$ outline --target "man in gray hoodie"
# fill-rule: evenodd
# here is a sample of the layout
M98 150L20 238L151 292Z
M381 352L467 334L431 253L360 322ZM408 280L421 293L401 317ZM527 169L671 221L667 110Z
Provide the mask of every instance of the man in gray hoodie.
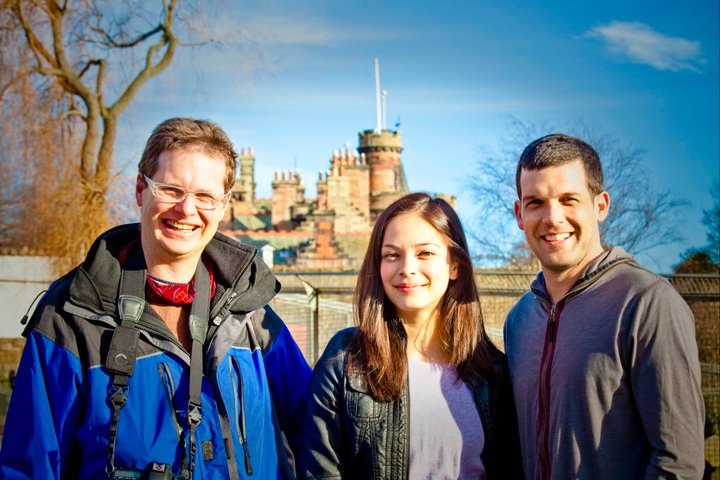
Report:
M603 187L602 169L597 153L583 140L554 133L532 142L521 155L516 176L518 199L514 206L517 222L542 268L531 288L510 311L503 331L517 409L525 474L529 479L635 479L666 478L701 479L703 470L703 434L704 408L693 316L686 303L665 279L640 267L620 246L606 250L600 241L599 223L606 218L611 200Z

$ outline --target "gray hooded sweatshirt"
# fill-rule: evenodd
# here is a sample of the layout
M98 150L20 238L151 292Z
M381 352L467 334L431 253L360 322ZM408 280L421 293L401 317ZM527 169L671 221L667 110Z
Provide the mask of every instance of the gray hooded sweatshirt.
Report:
M686 303L665 279L640 267L622 248L615 247L594 261L574 286L556 305L552 305L541 273L508 314L504 329L504 337L517 411L525 474L528 479L637 479L664 478L701 479L704 465L704 408L693 315Z

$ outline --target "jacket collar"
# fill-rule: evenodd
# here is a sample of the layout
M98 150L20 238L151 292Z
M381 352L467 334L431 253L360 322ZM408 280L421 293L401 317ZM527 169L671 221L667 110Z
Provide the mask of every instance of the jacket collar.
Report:
M280 284L266 265L256 254L256 248L240 243L220 233L216 233L203 253L213 266L217 288L213 303L213 309L218 301L230 301L230 312L247 312L261 308L269 302L280 289ZM77 273L70 288L70 299L72 303L91 310L96 313L114 312L119 287L121 268L118 256L123 247L132 241L140 239L140 226L136 223L119 226L107 231L95 240L86 258L78 268Z

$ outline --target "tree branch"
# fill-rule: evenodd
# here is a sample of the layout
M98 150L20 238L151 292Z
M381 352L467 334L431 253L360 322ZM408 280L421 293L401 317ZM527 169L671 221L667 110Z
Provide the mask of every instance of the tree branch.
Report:
M43 65L43 60L55 68L57 67L51 54L45 47L41 40L36 36L25 15L22 8L23 0L13 0L10 6L11 10L17 19L22 29L26 39L39 67Z
M104 42L100 42L101 45L113 48L132 48L158 33L164 31L163 25L161 24L149 31L143 33L134 39L129 41L121 42L116 41L110 34L103 29L91 27L93 31L101 35L105 40Z
M176 50L179 42L173 31L174 11L177 5L178 0L165 0L164 23L162 27L164 33L161 39L149 48L146 56L144 68L139 72L112 106L109 107L107 115L118 115L129 105L130 101L144 84L151 78L159 74L169 66ZM167 47L161 59L157 63L153 64L153 60L157 52L163 47Z

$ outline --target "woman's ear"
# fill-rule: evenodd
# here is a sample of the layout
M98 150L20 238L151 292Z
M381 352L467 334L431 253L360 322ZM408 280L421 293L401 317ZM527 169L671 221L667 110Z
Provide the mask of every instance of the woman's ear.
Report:
M453 262L450 266L450 272L449 279L451 280L455 280L457 279L459 275L459 271L458 266L456 262Z

